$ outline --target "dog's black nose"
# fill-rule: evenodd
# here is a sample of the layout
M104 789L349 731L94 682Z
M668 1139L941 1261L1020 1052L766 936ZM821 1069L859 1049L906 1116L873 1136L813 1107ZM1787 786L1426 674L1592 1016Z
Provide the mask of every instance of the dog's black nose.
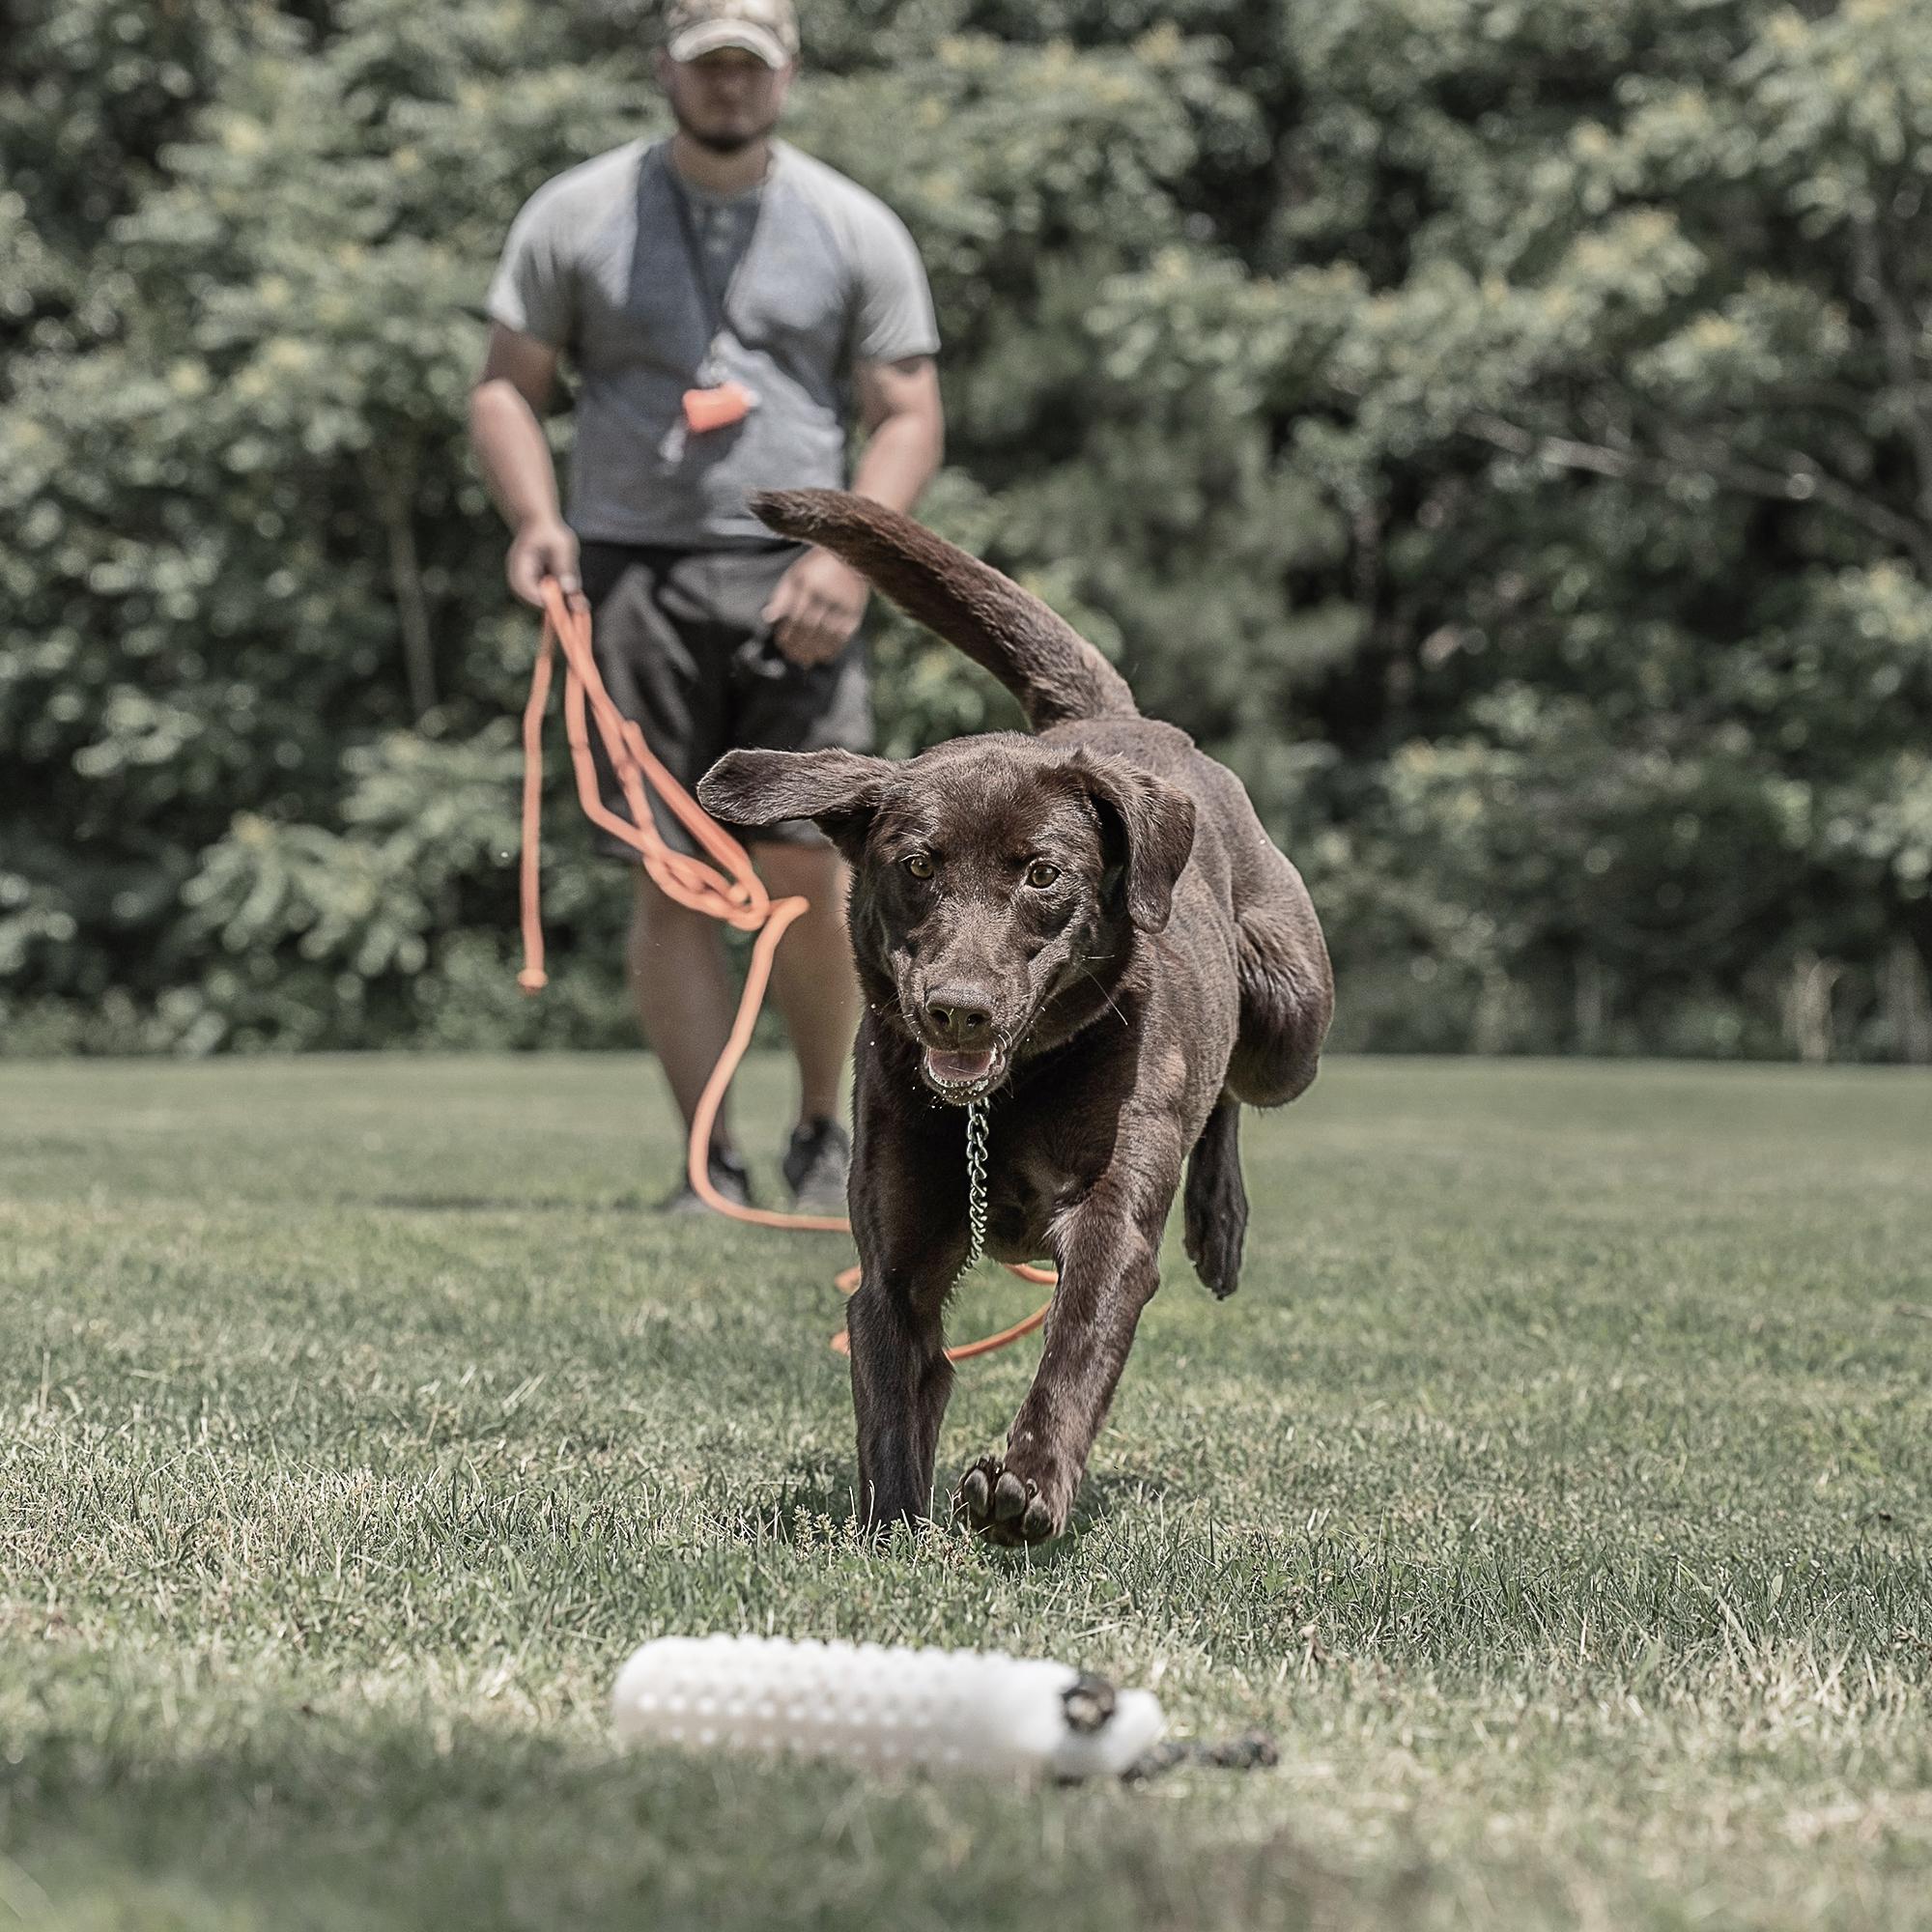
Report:
M972 1047L983 1043L992 1031L993 1015L989 997L976 988L941 987L933 990L926 999L924 1012L930 1024L947 1037L948 1043Z

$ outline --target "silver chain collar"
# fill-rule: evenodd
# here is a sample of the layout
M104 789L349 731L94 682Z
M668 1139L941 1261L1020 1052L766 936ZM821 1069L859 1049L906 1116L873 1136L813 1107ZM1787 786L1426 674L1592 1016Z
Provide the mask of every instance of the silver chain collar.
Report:
M969 1252L958 1273L962 1276L973 1268L983 1254L987 1228L986 1179L987 1112L983 1099L975 1098L968 1103L966 1132L968 1186Z

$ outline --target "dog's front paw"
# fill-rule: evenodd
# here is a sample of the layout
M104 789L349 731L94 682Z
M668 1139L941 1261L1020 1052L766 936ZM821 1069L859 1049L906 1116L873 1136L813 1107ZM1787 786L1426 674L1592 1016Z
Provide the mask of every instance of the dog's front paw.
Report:
M954 1516L991 1542L1004 1547L1043 1544L1064 1533L1070 1512L1071 1496L1056 1494L1061 1486L1053 1482L1041 1483L1014 1463L987 1455L973 1464L963 1476L953 1498Z

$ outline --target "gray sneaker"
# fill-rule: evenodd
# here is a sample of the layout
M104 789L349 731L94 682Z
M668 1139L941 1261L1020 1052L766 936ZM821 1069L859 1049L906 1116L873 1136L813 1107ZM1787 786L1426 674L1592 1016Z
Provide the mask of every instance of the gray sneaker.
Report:
M713 1187L722 1196L735 1205L749 1207L753 1205L748 1170L734 1151L713 1149L708 1160L708 1177ZM658 1204L658 1212L675 1215L685 1215L716 1211L694 1189L687 1175L679 1186Z
M794 1210L811 1215L843 1216L847 1210L847 1183L850 1160L850 1138L841 1123L828 1117L819 1117L793 1129L782 1164L783 1175L792 1191Z

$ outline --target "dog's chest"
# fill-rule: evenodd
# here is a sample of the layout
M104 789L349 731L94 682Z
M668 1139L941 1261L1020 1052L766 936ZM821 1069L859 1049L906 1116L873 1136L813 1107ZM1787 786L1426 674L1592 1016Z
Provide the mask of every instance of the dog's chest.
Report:
M999 1261L1036 1260L1051 1252L1050 1231L1055 1215L1085 1192L1093 1178L1072 1155L1075 1151L1035 1132L1010 1141L1003 1157L995 1135L989 1143L987 1188L988 1248Z

